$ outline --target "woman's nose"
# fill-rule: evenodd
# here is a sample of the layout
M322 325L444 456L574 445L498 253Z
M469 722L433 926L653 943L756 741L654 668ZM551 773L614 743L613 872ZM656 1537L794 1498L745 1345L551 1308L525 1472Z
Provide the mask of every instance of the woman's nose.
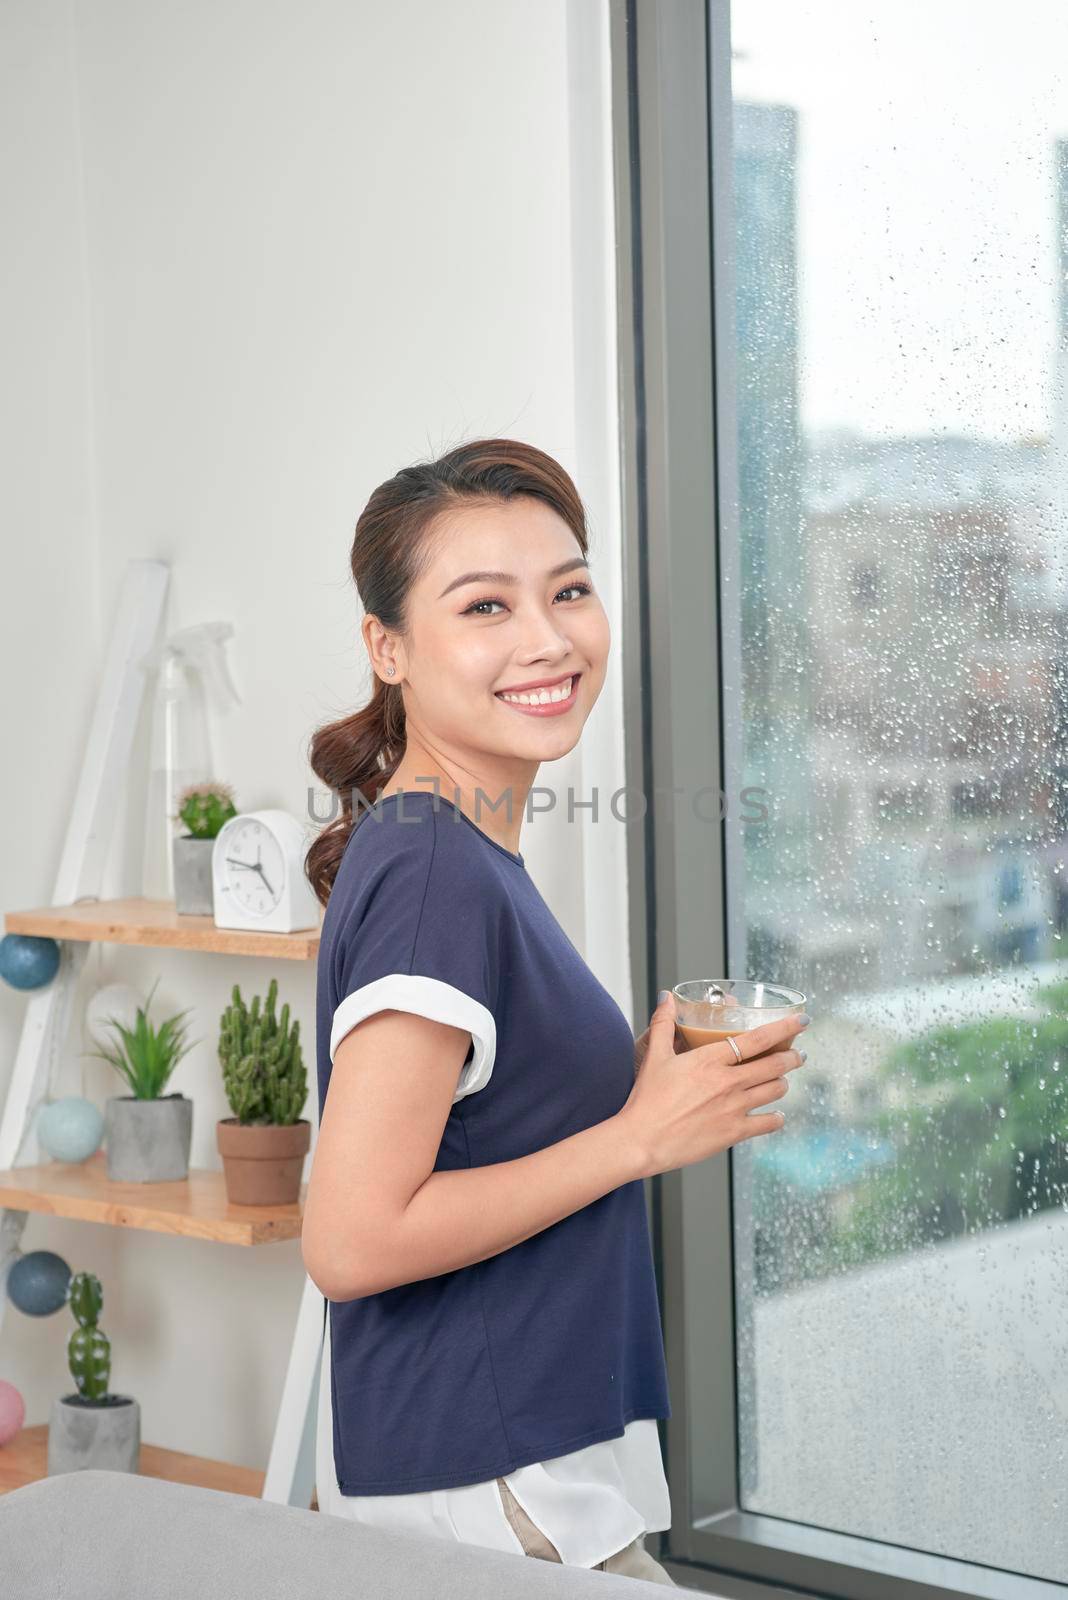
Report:
M541 659L558 659L571 653L572 647L570 639L563 630L544 619L539 619L530 623L524 631L524 647L521 653L527 661L533 661Z
M556 663L568 659L573 653L569 642L561 636L551 640L544 639L522 652L520 658L525 667L537 666L540 662L550 666Z

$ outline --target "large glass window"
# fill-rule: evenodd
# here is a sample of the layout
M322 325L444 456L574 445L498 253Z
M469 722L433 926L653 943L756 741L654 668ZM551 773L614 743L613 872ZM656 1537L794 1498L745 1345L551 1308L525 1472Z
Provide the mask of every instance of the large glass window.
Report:
M730 395L737 504L723 509L724 569L738 578L737 635L725 632L726 763L729 788L763 787L768 817L728 823L729 971L798 986L812 997L808 1065L791 1076L786 1129L733 1151L741 1509L1042 1578L1068 1577L1068 5L1039 0L732 1L729 182L713 204L713 227L732 227L734 336L717 347L717 390Z

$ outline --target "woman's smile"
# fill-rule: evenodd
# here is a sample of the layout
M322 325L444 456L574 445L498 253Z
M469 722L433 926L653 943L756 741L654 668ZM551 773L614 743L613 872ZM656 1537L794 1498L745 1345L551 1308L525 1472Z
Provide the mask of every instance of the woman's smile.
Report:
M496 697L515 711L532 716L555 716L565 713L575 705L581 673L575 673L568 679L549 687L511 694L506 691L497 691Z

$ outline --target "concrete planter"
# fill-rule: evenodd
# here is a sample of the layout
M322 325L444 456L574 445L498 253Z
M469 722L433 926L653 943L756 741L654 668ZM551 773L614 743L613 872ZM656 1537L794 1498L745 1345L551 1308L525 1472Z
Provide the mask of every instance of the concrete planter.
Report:
M109 1395L97 1400L88 1400L77 1394L70 1394L53 1400L48 1431L47 1476L87 1469L99 1469L135 1473L139 1471L141 1432L140 1404L130 1396Z
M291 1125L242 1125L236 1117L229 1117L217 1122L217 1144L223 1160L227 1197L232 1204L273 1205L296 1203L299 1197L304 1158L310 1146L310 1122L304 1118Z
M119 1182L156 1182L188 1178L192 1123L192 1102L179 1092L154 1099L141 1099L131 1095L109 1097L106 1103L105 1132L108 1178Z
M172 839L173 867L176 913L191 915L214 915L212 864L214 839L198 839L188 834Z

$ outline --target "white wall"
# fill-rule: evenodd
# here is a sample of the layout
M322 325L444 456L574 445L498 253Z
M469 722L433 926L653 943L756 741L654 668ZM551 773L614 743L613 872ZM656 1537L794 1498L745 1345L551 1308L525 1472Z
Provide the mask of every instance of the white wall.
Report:
M167 628L224 617L235 625L229 654L243 705L215 727L222 768L244 810L273 804L304 814L311 731L366 699L369 685L347 560L353 523L373 486L410 460L488 433L527 439L555 454L573 474L592 514L594 568L609 599L617 659L578 752L540 773L541 782L608 794L622 785L611 203L605 0L276 1L44 0L0 9L0 186L6 242L0 403L7 462L0 484L5 526L0 651L6 777L0 856L6 908L49 902L118 586L129 558L151 556L172 564ZM30 1216L21 1247L54 1249L103 1280L114 1389L140 1398L146 1441L262 1468L266 1461L303 1275L297 1244L248 1251ZM234 980L248 997L275 976L303 1025L311 1118L316 1114L312 967L96 945L82 977L82 999L111 978L156 990L154 1017L191 1005L198 1046L171 1083L195 1100L192 1164L218 1167L214 1122L227 1112L213 1040ZM573 825L557 814L524 830L523 851L545 897L629 1015L622 824ZM45 1422L53 1395L67 1391L67 1312L35 1324L9 1307L0 1340L0 1371L25 1393L29 1423ZM139 893L144 728L102 894ZM87 1045L79 1007L52 1094L86 1093L100 1104L121 1086L106 1064L77 1056ZM6 1087L26 1000L0 989L0 1090Z

